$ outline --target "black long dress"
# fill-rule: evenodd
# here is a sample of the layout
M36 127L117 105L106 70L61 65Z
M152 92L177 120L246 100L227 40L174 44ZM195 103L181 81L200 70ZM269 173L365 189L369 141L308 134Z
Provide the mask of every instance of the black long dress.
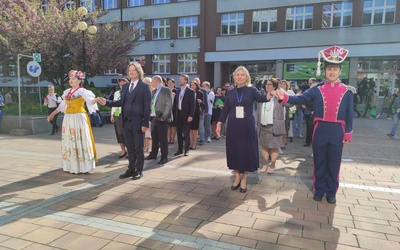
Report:
M203 103L204 102L203 93L200 91L198 91L195 93L196 95L195 110L193 119L190 124L190 129L194 130L198 130L199 128L200 120L201 104L198 103L197 99L201 99Z
M255 121L254 110L254 101L261 102L267 102L266 95L262 95L255 87L244 86L244 87L232 89L227 93L224 107L219 118L219 121L225 123L226 119L229 119L226 130L226 149L227 165L229 169L239 170L240 174L246 171L253 172L257 170L259 166L259 161L258 140ZM236 106L244 106L244 118L236 118Z

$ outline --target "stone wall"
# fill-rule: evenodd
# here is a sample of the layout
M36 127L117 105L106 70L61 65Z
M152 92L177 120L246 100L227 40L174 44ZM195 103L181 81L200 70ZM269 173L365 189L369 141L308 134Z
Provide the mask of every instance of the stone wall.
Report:
M37 134L48 133L50 134L52 129L51 125L47 120L47 116L32 116L22 115L21 118L21 128L26 129L31 132L28 134ZM12 129L16 129L20 128L19 125L19 116L11 116L3 114L2 118L0 121L0 133L5 133L9 134ZM58 123L61 128L63 116L59 115L58 119Z

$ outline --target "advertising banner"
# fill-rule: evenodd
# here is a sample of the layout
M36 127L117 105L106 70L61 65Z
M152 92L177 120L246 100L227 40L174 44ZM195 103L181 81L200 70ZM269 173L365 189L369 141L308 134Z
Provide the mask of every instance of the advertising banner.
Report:
M316 77L316 74L317 62L315 61L311 62L292 62L284 63L284 71L283 78L287 80L307 80L312 77L316 78L323 78L323 72L324 64L322 61L321 66L321 75L320 77ZM349 61L344 61L342 64L342 69L340 77L340 79L348 79L349 77Z

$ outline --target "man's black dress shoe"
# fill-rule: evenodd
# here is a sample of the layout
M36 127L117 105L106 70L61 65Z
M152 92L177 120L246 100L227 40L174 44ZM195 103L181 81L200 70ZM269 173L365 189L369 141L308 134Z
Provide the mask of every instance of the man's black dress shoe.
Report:
M189 154L188 150L187 152L186 150L184 153L184 156L188 156Z
M304 147L310 147L310 144L307 143L302 146Z
M327 202L331 204L335 204L336 202L336 198L334 197L326 197Z
M127 171L126 172L118 177L121 179L123 179L128 178L134 175L132 174L134 173Z
M169 161L166 159L162 159L157 163L160 164L165 164Z
M320 196L314 196L313 199L318 202L322 201L322 197Z
M132 175L132 180L137 180L141 178L142 177L143 177L142 171L137 171L137 172L133 177Z
M176 156L184 153L182 151L178 151L173 154Z
M149 155L143 159L148 160L156 159L157 157Z

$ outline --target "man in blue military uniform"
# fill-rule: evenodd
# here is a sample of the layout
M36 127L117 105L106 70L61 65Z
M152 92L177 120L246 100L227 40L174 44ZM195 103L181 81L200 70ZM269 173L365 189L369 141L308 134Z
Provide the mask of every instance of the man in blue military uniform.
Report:
M336 195L339 185L339 176L343 147L347 145L352 139L352 128L354 108L353 105L353 88L341 83L339 78L341 70L341 64L347 56L348 51L335 45L319 52L318 58L317 75L320 73L320 57L322 56L325 60L324 70L325 74L325 81L322 83L299 96L290 96L278 90L274 93L282 103L289 103L299 105L312 105L314 108L314 131L312 144L314 157L313 161L314 169L313 173L314 189L314 201L321 201L326 194L327 203L336 204Z

